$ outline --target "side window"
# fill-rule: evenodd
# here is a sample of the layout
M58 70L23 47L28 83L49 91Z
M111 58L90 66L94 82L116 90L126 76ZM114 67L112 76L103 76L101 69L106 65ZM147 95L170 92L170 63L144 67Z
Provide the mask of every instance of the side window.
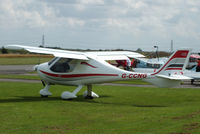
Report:
M56 72L62 73L69 72L73 70L76 64L76 60L74 60L66 58L60 58L50 69L51 71Z

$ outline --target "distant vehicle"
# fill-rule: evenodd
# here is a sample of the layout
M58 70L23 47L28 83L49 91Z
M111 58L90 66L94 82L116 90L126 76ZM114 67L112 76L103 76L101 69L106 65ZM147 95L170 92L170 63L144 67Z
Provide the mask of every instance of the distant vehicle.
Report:
M196 65L190 70L187 69L183 71L183 75L188 76L186 77L191 77L192 78L191 83L192 85L194 81L199 80L200 80L200 72L196 72Z
M65 91L61 94L61 99L71 99L76 98L77 93L81 90L83 86L87 86L87 90L83 95L88 98L99 97L96 93L92 92L92 84L98 83L102 83L111 81L128 80L138 79L142 79L155 85L159 87L172 87L176 86L180 84L182 80L191 79L188 77L184 76L181 72L186 65L188 58L189 60L190 50L177 50L168 60L157 72L153 73L145 73L135 72L123 70L109 64L106 60L116 60L120 59L121 60L129 58L133 58L141 56L140 54L132 52L124 51L118 52L120 51L114 52L77 52L73 51L59 50L44 48L26 46L16 45L12 45L12 47L16 47L23 48L31 52L38 53L47 54L51 54L55 56L55 58L48 62L35 66L35 68L42 81L42 82L45 87L39 92L42 97L46 97L53 94L49 90L50 86L55 84L66 85L72 85L77 87L73 92ZM177 71L177 74L173 74L172 71Z
M191 54L189 59L189 63L188 64L187 69L191 69L195 67L197 64L197 59L199 59L200 57L200 55L196 54Z

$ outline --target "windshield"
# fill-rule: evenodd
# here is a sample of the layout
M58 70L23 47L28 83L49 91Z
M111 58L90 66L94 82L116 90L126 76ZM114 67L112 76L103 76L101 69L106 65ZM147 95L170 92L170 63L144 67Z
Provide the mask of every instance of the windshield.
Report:
M54 61L58 59L56 56L55 58L54 58L48 62L49 67Z

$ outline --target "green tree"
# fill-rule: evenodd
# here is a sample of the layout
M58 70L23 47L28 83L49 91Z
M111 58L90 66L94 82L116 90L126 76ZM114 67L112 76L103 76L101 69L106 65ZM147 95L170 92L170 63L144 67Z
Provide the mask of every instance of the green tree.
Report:
M139 48L135 51L138 52L142 52L142 50L143 49Z
M3 55L4 54L7 54L8 52L6 48L2 47L1 51Z

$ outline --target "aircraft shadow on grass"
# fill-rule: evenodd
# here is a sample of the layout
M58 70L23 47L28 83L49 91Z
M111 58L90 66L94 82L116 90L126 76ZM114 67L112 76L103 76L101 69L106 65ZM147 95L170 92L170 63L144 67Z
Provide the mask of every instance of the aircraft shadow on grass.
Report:
M158 107L156 108L163 107L168 107L164 105L147 104L146 105L144 104L133 104L132 102L128 103L120 103L106 102L100 101L93 99L86 99L81 96L82 95L77 95L79 96L75 99L69 100L65 100L68 101L75 102L86 103L103 104L108 105L125 106L142 107L147 107L145 108L152 107ZM18 103L25 102L33 102L50 101L64 101L62 100L61 100L59 96L55 97L42 98L39 96L13 96L16 98L4 99L0 99L0 103L13 103L20 102ZM113 96L101 95L101 99L102 98L112 97Z
M117 103L110 102L106 102L91 100L85 99L81 96L79 96L77 97L81 99L74 99L70 101L81 102L86 102L91 103L102 104L111 105L126 106L141 107L166 107L168 106L160 105L156 105L150 104L151 105L146 104L148 105L140 104L133 104L133 102L127 103L119 103L115 102ZM112 97L113 96L101 95L101 99L102 98Z

